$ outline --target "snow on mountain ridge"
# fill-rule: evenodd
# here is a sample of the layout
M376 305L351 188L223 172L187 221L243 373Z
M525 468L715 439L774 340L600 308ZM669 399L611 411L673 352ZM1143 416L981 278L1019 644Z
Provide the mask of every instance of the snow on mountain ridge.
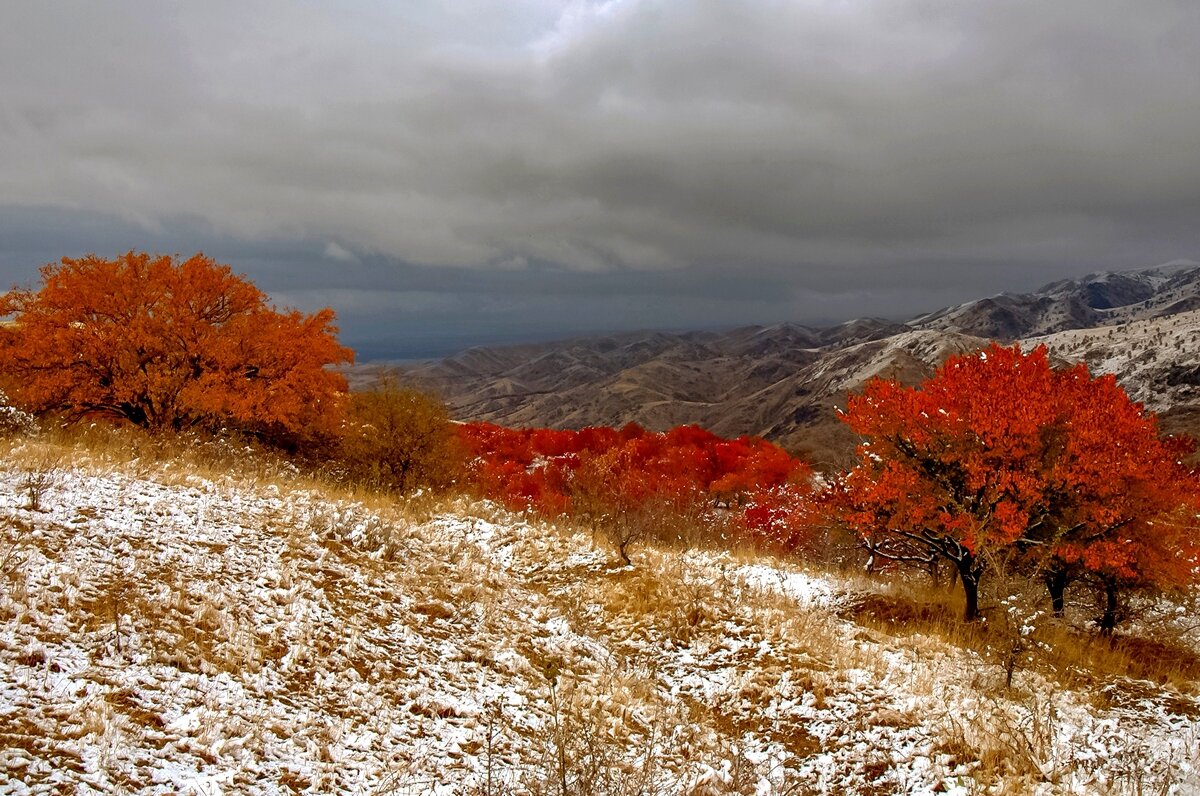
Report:
M1096 272L1082 277L1053 281L1028 294L1002 293L921 315L907 322L911 327L957 331L981 337L1010 340L1053 333L1070 329L1109 325L1142 319L1166 311L1178 300L1200 295L1200 267L1180 264L1176 267L1161 266L1143 270Z

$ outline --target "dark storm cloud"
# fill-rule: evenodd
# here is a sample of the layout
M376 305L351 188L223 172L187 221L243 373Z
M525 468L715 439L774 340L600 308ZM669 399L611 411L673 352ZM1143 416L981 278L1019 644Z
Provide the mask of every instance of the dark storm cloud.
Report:
M1065 273L1142 265L1200 254L1200 6L1192 2L1083 0L817 2L677 0L343 3L167 4L148 2L12 4L0 29L0 259L7 271L31 256L138 247L217 252L293 303L336 303L348 329L368 341L421 333L456 340L638 325L685 326L910 312L1006 287L1027 288Z

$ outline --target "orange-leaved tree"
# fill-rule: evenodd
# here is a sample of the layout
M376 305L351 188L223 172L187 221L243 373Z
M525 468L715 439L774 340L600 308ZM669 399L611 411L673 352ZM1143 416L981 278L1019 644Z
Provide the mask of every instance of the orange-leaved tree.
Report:
M839 513L875 557L926 565L941 558L954 564L964 589L966 620L979 617L978 586L989 559L1018 558L1044 576L1057 568L1078 567L1125 581L1152 577L1161 583L1190 581L1195 575L1197 545L1171 536L1180 547L1167 551L1154 523L1179 522L1195 499L1195 476L1180 462L1177 443L1159 437L1155 420L1125 395L1111 376L1092 378L1083 365L1057 370L1051 367L1044 346L1028 353L995 344L980 353L950 358L926 383L910 388L888 380L875 380L850 400L842 419L864 439L857 464L836 486Z
M353 361L353 352L337 343L333 310L325 309L311 315L272 308L264 294L243 276L201 254L185 259L131 252L109 260L92 255L42 267L40 290L14 289L0 298L0 314L11 318L0 330L0 378L13 403L36 413L60 413L72 419L101 415L155 430L232 427L277 441L337 430L347 382L327 366Z

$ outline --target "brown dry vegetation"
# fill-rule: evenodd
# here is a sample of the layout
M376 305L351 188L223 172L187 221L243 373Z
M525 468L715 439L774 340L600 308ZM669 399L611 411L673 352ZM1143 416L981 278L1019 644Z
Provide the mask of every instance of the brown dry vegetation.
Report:
M385 377L371 389L351 394L347 409L347 424L341 435L336 455L336 461L344 480L361 484L370 489L395 492L402 495L418 490L444 490L454 484L463 471L464 453L444 405L434 398L414 389L402 387L394 377Z
M1081 688L1118 678L1131 678L1191 690L1200 678L1200 654L1177 632L1157 638L1135 635L1103 636L1091 629L1060 620L1049 619L1036 624L1023 639L1001 611L989 611L996 619L973 623L961 622L961 596L950 589L921 583L911 578L900 583L875 581L873 590L860 590L838 611L841 616L876 632L906 636L921 635L938 639L957 647L978 651L997 665L1006 666L1014 653L1014 644L1019 644L1017 667L1034 670L1063 687Z

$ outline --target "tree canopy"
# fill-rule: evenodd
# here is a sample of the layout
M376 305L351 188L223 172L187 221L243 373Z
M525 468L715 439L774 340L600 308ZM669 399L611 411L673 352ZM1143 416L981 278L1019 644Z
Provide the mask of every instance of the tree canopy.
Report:
M978 583L988 561L1004 555L1041 574L1074 570L1092 573L1112 585L1148 582L1163 585L1191 582L1200 562L1200 542L1195 538L1196 473L1183 463L1190 441L1160 436L1155 416L1130 400L1112 376L1091 377L1084 365L1052 369L1044 346L1028 353L994 344L980 353L950 358L929 380L914 388L878 378L850 400L842 419L864 440L858 451L858 463L838 485L840 517L859 534L873 555L900 561L928 563L941 559L953 562L963 582L968 620L978 616Z
M0 376L5 390L16 405L37 413L61 413L70 417L105 416L155 430L232 427L258 434L291 436L337 430L347 382L328 366L352 361L354 353L337 342L333 311L327 308L310 315L272 308L264 294L248 280L200 253L185 260L131 251L112 260L90 255L42 267L40 289L15 289L0 297L0 313L11 318L0 330Z

